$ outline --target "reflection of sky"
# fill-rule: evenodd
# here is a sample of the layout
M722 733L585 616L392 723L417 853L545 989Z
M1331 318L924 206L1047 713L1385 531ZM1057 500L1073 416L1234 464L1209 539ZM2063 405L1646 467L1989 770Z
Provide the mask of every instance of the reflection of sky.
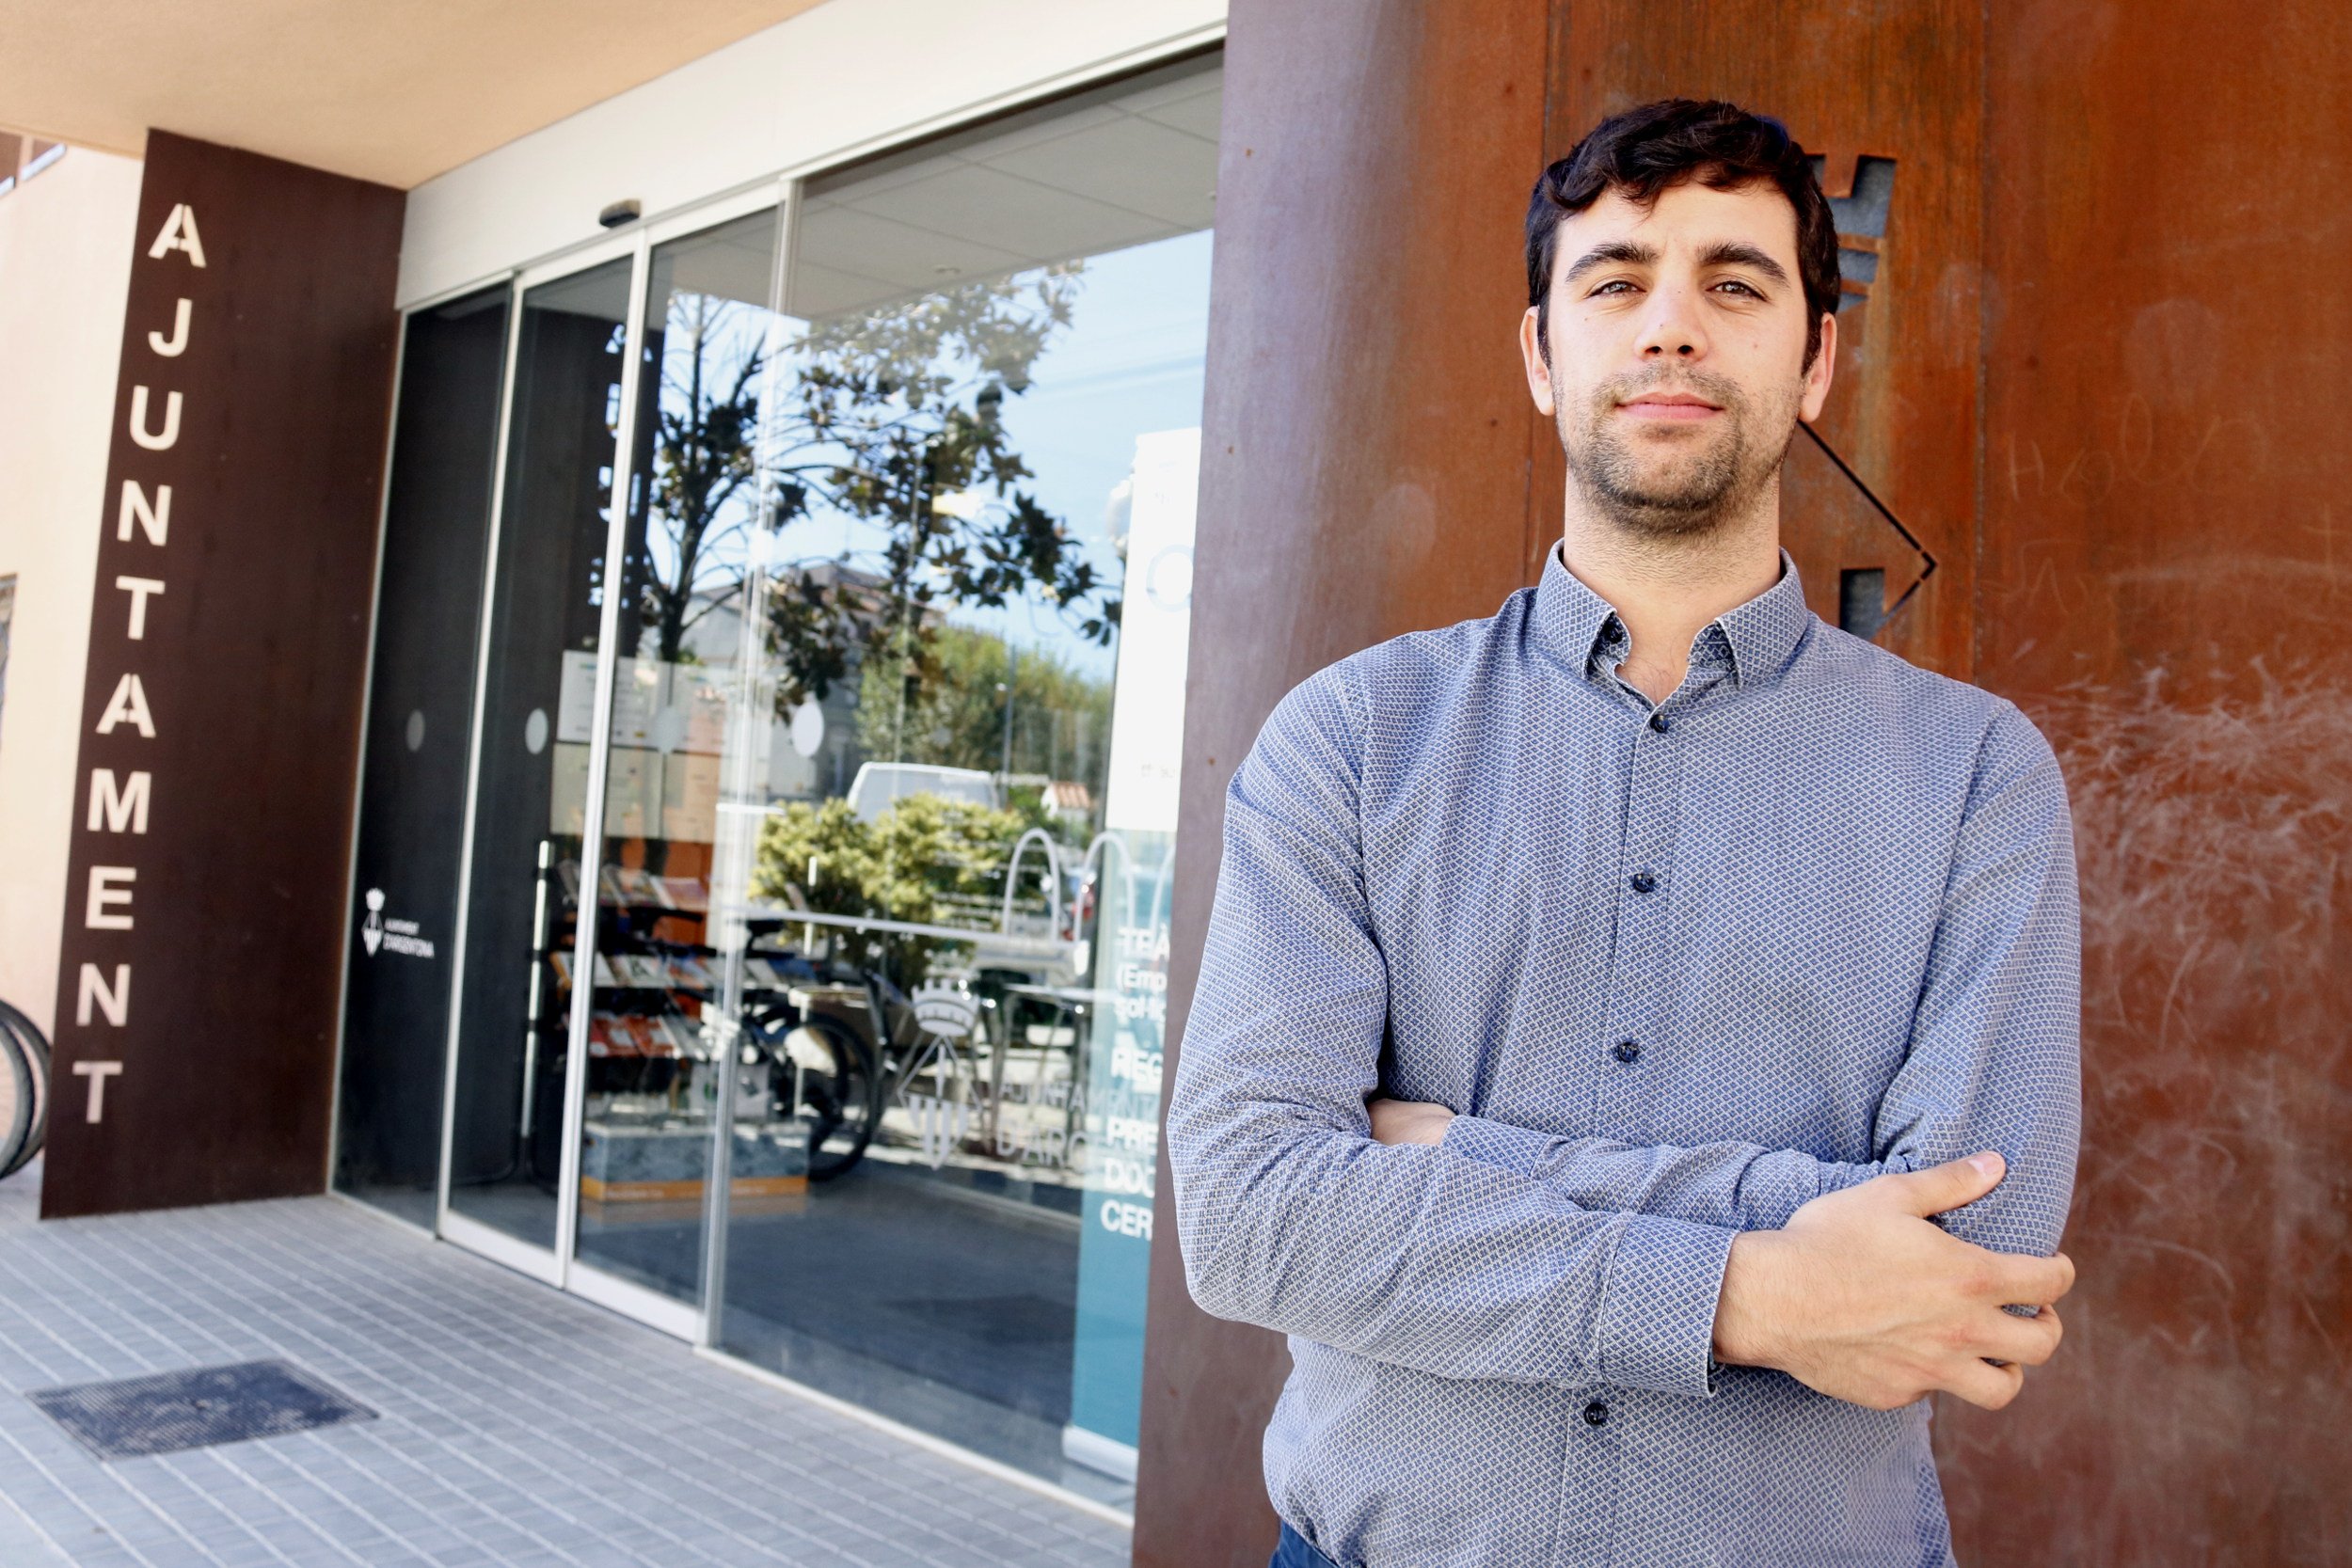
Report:
M1112 494L1129 475L1138 434L1198 426L1201 408L1211 236L1206 230L1087 259L1069 325L1057 332L1036 363L1028 390L1006 399L1002 415L1013 447L1035 475L1024 483L1046 510L1061 516L1106 581L1118 585L1121 569L1108 536ZM1050 647L1078 669L1108 678L1115 651L1088 643L1051 604L1033 599L996 610L965 608L953 613L955 622L995 631L1024 648ZM818 515L794 526L782 543L786 558L805 559L875 550L883 543L882 530L835 515Z

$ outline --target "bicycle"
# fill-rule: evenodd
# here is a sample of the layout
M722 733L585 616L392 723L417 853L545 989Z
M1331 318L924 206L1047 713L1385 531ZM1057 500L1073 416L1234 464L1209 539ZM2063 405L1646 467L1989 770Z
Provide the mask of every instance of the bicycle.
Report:
M809 1176L813 1182L836 1179L863 1160L894 1101L908 1110L917 1123L917 1136L936 1164L961 1142L976 1104L977 1066L967 1046L923 1024L911 999L882 972L828 959L822 966L787 949L757 953L787 984L744 1003L741 1066L770 1065L774 1102L783 1116L803 1111L813 1117ZM755 944L787 922L753 921ZM819 991L830 991L840 1011L818 1005ZM861 1022L850 1022L843 1004L855 1006Z

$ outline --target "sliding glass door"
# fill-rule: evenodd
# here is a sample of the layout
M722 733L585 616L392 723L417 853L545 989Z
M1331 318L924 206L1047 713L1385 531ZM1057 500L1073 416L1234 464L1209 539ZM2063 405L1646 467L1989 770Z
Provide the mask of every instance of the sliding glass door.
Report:
M625 255L524 290L520 295L482 684L449 1122L446 1206L459 1231L501 1238L540 1253L545 1273L556 1272L573 1016L587 1001L578 980L584 837L589 833L597 685L606 661L603 624L619 421L628 372L632 257Z
M729 822L721 803L730 748L749 748L766 768L771 725L735 698L752 621L744 609L756 549L766 536L761 437L765 399L786 328L771 308L780 220L766 209L651 247L633 400L631 476L621 535L600 852L596 878L574 1260L695 1311L703 1299L704 1222L725 1073L724 961L710 924L710 883ZM746 1198L800 1188L804 1162L770 1132L746 1134ZM738 1097L747 1104L757 1085L744 1069Z
M339 1085L335 1188L429 1229L437 1220L450 1000L459 955L454 942L482 596L512 291L502 285L410 313L406 321L383 543L357 842Z
M654 223L410 320L362 817L363 887L404 971L354 950L338 1184L436 1224L443 1236L637 1318L1115 1504L1129 1497L1141 1374L1220 79L1209 57L1165 67L879 157Z

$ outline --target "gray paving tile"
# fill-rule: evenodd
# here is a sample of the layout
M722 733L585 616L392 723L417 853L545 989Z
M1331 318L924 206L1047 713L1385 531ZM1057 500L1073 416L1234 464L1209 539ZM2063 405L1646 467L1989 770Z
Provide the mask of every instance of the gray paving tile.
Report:
M70 1560L51 1544L47 1537L25 1521L19 1519L0 1520L0 1561L27 1568L65 1568Z
M0 1185L0 1563L8 1568L964 1568L977 1558L1061 1568L1124 1568L1126 1532L698 1358L660 1335L328 1197L37 1225L38 1166ZM379 1420L281 1439L104 1465L14 1396L34 1388L266 1356L290 1358L379 1411Z

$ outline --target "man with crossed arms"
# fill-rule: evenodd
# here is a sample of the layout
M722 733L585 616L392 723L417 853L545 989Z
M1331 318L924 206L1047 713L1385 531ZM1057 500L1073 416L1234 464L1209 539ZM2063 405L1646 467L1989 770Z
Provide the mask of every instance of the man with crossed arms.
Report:
M1295 1362L1264 1439L1266 1481L1284 1526L1278 1568L1507 1568L1724 1564L1933 1568L1953 1559L1928 1435L1931 1392L1998 1409L2055 1350L2073 1266L2055 1251L2072 1190L2079 1124L2077 905L2064 787L2049 746L2015 707L1819 622L1778 540L1781 460L1829 394L1838 329L1836 226L1804 154L1778 124L1725 104L1667 101L1608 119L1538 182L1528 220L1529 304L1520 333L1530 395L1557 424L1569 467L1561 546L1494 617L1391 640L1312 675L1279 705L1229 788L1221 879L1168 1114L1168 1143L1189 1287L1205 1310L1286 1332Z

